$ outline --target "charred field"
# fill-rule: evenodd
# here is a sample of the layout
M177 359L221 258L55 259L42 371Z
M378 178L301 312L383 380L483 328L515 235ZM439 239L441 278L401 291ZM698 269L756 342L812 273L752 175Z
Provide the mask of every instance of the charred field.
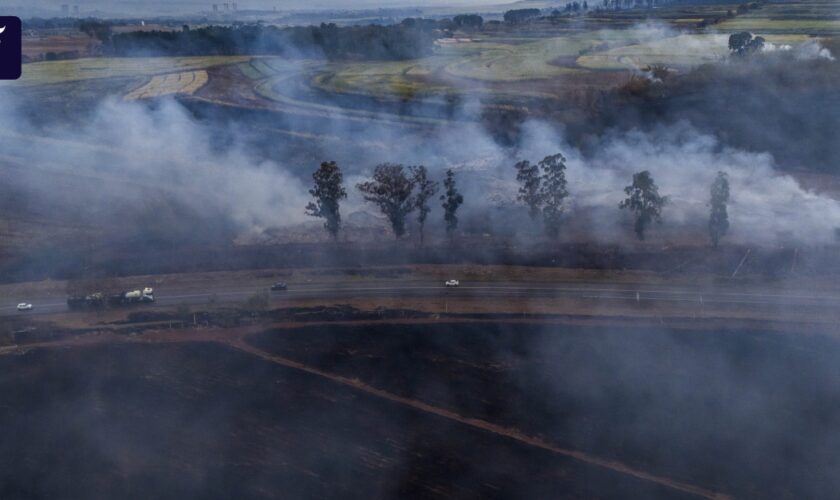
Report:
M0 387L0 500L24 498L589 498L834 498L840 486L840 141L840 74L837 0L720 2L624 1L550 3L526 1L507 12L429 14L429 10L404 9L338 12L303 18L226 3L179 19L25 19L23 78L0 84Z
M515 498L685 498L724 495L753 498L824 498L837 488L836 435L840 374L835 363L840 347L834 338L740 330L708 332L659 328L591 327L501 323L329 324L265 330L247 337L230 330L197 342L159 336L125 344L95 341L86 346L25 349L0 358L0 412L3 497L133 497L269 498L280 492L295 498L448 497ZM53 470L45 479L43 466Z

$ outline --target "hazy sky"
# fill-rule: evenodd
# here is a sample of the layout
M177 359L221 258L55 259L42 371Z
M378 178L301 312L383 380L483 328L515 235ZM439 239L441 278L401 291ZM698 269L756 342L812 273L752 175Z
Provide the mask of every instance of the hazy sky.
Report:
M62 4L79 5L81 12L97 10L112 12L131 12L146 11L151 14L174 10L183 11L193 11L208 10L213 3L233 2L233 0L153 0L147 1L135 0L6 0L0 3L30 9L59 11ZM483 6L513 2L509 0L367 0L237 0L239 9L270 9L275 7L279 10L294 9L337 8L350 10L400 6L426 6L433 7L449 6L456 7Z

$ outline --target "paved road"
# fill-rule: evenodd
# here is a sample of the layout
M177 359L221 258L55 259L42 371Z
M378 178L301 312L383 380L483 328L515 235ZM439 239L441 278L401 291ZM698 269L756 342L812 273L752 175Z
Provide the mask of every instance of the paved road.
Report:
M322 298L329 300L358 297L422 297L426 298L465 297L478 299L494 297L527 298L577 298L603 302L622 301L715 304L731 304L794 307L837 308L840 304L840 294L834 292L778 291L751 289L708 288L592 283L467 282L456 288L446 288L437 281L384 282L352 283L290 283L288 291L272 293L272 302L276 306L293 299ZM227 285L200 291L157 287L155 291L156 303L152 305L139 305L134 308L171 306L180 304L229 303L241 302L266 287L256 285L233 287ZM0 315L33 314L54 314L68 311L64 298L52 297L17 297L13 300L6 299L0 302ZM34 303L35 310L25 313L16 312L17 302Z

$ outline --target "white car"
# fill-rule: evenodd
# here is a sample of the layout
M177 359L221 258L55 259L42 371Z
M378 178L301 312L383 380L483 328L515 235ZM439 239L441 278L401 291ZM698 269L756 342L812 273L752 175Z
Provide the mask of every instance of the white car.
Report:
M28 311L33 309L33 305L29 303L21 303L17 305L17 310L20 311Z
M449 280L445 282L445 287L459 287L460 284L458 280Z

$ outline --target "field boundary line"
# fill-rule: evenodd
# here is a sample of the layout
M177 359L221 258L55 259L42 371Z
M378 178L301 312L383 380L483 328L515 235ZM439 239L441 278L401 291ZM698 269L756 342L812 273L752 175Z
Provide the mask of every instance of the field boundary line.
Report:
M453 411L397 395L371 386L357 379L353 379L321 370L287 358L276 356L252 346L240 337L222 343L270 362L308 373L389 401L475 428L531 446L545 450L592 465L630 476L702 498L722 500L731 498L729 495L647 472L615 460L599 457L582 451L556 446L540 438L527 435L518 430L505 427L480 419L465 417Z

